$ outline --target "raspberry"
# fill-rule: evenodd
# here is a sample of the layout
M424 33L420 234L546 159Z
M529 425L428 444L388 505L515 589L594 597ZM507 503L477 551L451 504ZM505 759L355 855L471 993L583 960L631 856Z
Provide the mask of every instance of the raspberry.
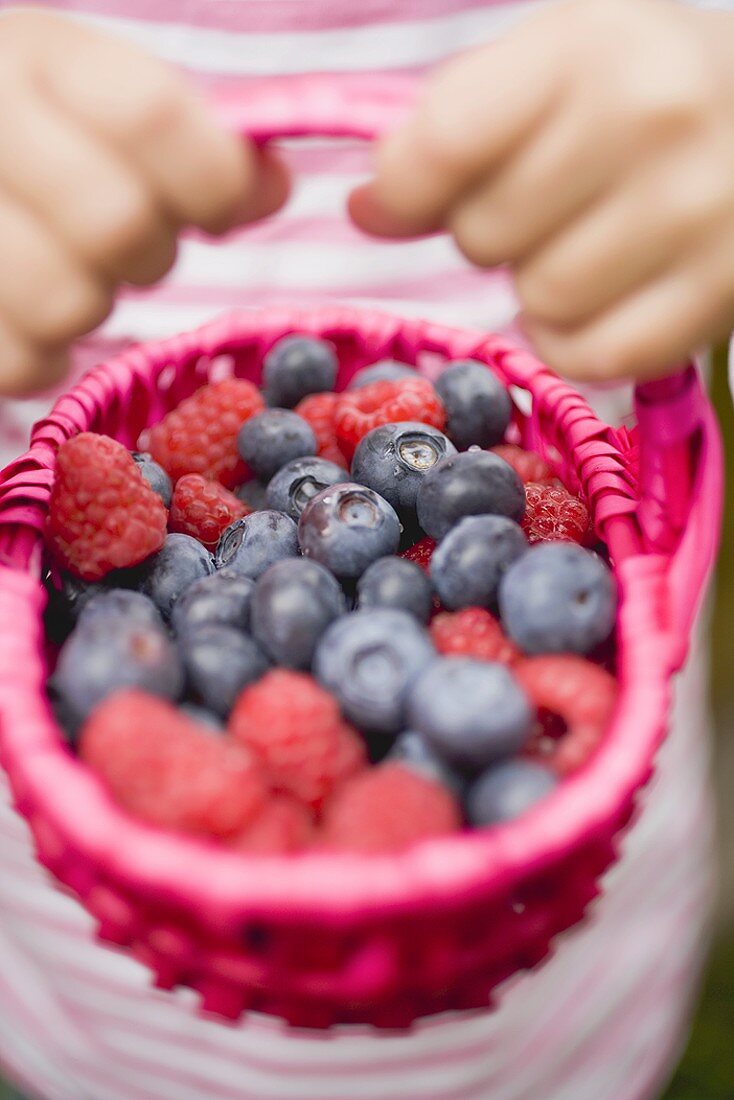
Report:
M255 818L265 803L266 787L261 770L242 747L199 726L168 703L139 691L127 690L113 694L96 708L83 728L80 741L80 757L102 777L116 801L134 815L163 828L222 838L240 832Z
M539 711L539 726L525 753L544 762L560 776L568 775L583 766L599 745L613 712L617 691L616 681L609 673L589 661L574 655L565 654L540 656L523 660L514 665L514 674Z
M167 513L160 496L152 490L127 450L119 443L105 436L83 433L63 443L58 452L54 482L50 500L47 532L49 540L61 561L72 573L89 581L98 580L113 570L138 564L162 547L165 536Z
M537 454L512 444L500 444L490 449L513 468L524 483L531 482L557 482L553 472L543 458Z
M424 537L413 545L402 552L400 556L409 560L420 566L424 571L428 571L432 556L437 544L435 539Z
M285 795L275 795L267 804L248 828L233 839L233 846L242 852L267 854L290 853L301 850L309 845L314 833L313 822L310 812L303 804Z
M513 643L506 637L498 620L488 611L483 608L471 607L454 612L442 612L433 619L430 630L433 642L437 650L444 655L457 655L470 657L480 660L501 662L509 665L520 659L521 653Z
M190 474L179 479L174 490L169 517L169 531L186 534L194 537L210 550L214 550L223 531L233 522L249 514L251 509L218 482L209 480L198 474Z
M431 383L419 377L392 381L380 381L368 384L359 389L340 394L334 411L334 424L338 443L346 456L351 459L358 443L369 431L380 425L411 421L422 422L443 430L446 418L445 410Z
M365 756L363 743L353 729L342 720L336 701L307 674L276 668L245 690L235 705L229 724L230 732L262 762L275 789L292 795L316 810L336 786L362 766Z
M525 484L526 504L526 512L521 525L530 544L545 541L569 541L588 546L593 537L588 509L584 503L560 485L547 485L531 482Z
M345 457L338 443L334 426L334 414L340 395L333 392L324 392L306 396L296 406L294 411L309 423L316 437L318 446L317 455L340 466L344 466Z
M255 386L246 380L229 379L204 386L182 402L156 425L141 435L140 449L148 451L174 481L188 473L197 473L220 482L228 489L248 480L248 472L237 451L236 441L238 432L244 422L264 408L263 398Z
M454 832L462 826L460 812L454 798L442 785L410 768L398 763L386 763L357 775L338 790L325 809L322 833L322 839L328 847L367 853L395 852L400 851L421 840Z

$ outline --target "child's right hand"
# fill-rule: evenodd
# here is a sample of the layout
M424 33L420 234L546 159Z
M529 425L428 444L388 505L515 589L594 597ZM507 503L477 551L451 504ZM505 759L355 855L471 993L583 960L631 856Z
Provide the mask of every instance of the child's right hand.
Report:
M110 313L116 288L123 283L147 285L161 278L174 262L178 233L188 225L216 234L277 210L287 195L287 180L279 162L218 129L189 87L170 69L126 43L88 30L73 21L40 11L26 11L0 16L0 87L3 105L0 123L0 394L24 394L49 386L64 373L68 343L97 326Z

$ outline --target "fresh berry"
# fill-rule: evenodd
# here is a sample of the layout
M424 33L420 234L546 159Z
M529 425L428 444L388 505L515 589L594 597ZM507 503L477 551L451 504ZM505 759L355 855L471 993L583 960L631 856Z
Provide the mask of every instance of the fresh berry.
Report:
M174 490L169 517L169 529L195 538L211 551L215 549L223 531L232 523L248 514L249 509L237 497L218 482L207 479L197 474L190 474L179 479Z
M197 540L186 534L174 533L167 536L162 549L140 567L139 582L140 590L152 600L165 619L169 619L176 602L187 588L200 578L213 572L214 564L211 555Z
M245 631L249 629L251 600L254 583L251 579L235 574L224 569L201 578L189 586L173 607L172 624L176 633L181 634L202 625L226 625Z
M509 566L527 550L527 542L520 527L512 520L500 515L474 515L464 517L449 532L437 547L432 557L429 570L432 583L443 606L450 610L472 607L490 607L494 605L500 580Z
M532 727L532 715L529 700L517 681L505 666L461 657L441 657L428 664L410 687L407 703L407 719L410 727L420 730L439 755L457 767L474 772L482 771L494 761L518 752L529 738Z
M238 742L247 747L262 764L274 788L294 796L317 810L333 789L364 765L364 748L360 737L342 720L336 700L305 673L277 669L270 672L241 695L230 718L229 729Z
M431 469L422 480L417 495L417 512L418 522L427 534L440 541L463 516L489 514L504 515L516 521L521 520L525 509L524 487L518 476L510 466L491 452L474 450L447 457Z
M99 619L104 618L114 630L114 620L123 621L125 625L138 624L143 626L148 625L159 627L163 626L159 611L151 600L141 593L124 589L111 588L101 590L91 596L80 610L77 621L78 628L83 628L94 623Z
M267 482L287 463L297 458L315 455L317 448L316 436L308 422L294 412L286 409L272 408L252 417L244 424L239 433L237 443L240 455L262 481Z
M403 363L393 360L387 359L375 363L367 367L362 368L355 373L348 384L348 390L357 390L375 382L384 381L399 381L403 379L416 377L415 369Z
M275 562L285 558L294 557L298 554L298 530L294 521L282 513L271 510L262 510L232 524L223 534L216 551L215 561L217 569L225 568L236 574L256 579Z
M487 448L501 441L512 417L512 403L507 389L487 366L474 360L451 362L440 375L434 385L446 411L446 432L459 450L465 450L472 446Z
M572 495L563 486L526 483L525 489L526 499L526 510L522 525L527 538L531 544L544 541L571 541L582 545L588 544L592 535L589 512L585 504L577 497Z
M415 421L396 424L385 424L373 429L362 438L356 449L352 464L352 479L373 489L386 499L401 516L413 517L419 487L424 477L442 459L457 452L455 447L445 435L436 428Z
M542 457L534 452L526 450L514 444L500 444L492 448L492 452L500 457L512 467L524 483L535 482L540 483L557 482L552 470Z
M309 670L317 644L330 623L346 611L344 593L333 574L317 563L299 557L274 563L257 581L252 599L251 628L254 636L276 664L293 669Z
M298 852L309 846L314 836L313 816L306 806L288 795L280 794L272 797L245 831L233 838L232 847L247 854L282 855Z
M415 563L400 557L389 556L379 559L369 566L357 583L357 605L360 609L391 608L408 612L422 623L427 623L432 608L433 596L431 584L425 572Z
M132 452L132 457L144 478L150 486L161 498L166 508L170 507L173 488L171 480L165 470L152 459L151 455L145 452Z
M336 379L338 363L333 345L324 340L302 335L289 335L276 342L265 357L263 367L263 390L269 405L291 408L308 395L333 389Z
M133 814L161 828L224 838L239 833L252 822L265 804L266 784L251 755L225 737L215 738L169 704L139 691L124 691L101 703L84 727L80 741L80 758L99 774L118 803Z
M95 582L85 581L68 572L62 572L60 579L60 588L58 595L68 615L72 622L77 620L84 606L96 595L107 590L106 582Z
M441 784L399 763L387 763L356 776L339 790L326 806L321 836L323 843L330 848L367 853L399 852L422 840L445 835L457 831L461 825L461 816L455 799Z
M541 716L554 717L560 721L560 735L550 737L542 725L527 747L527 754L540 760L561 777L578 770L596 750L607 728L613 713L617 695L616 681L607 671L580 657L564 654L530 658L520 662L515 669L517 677Z
M345 468L320 457L302 457L290 461L277 472L267 486L267 507L284 513L297 522L305 506L316 494L332 485L349 481L350 477Z
M375 559L397 552L400 539L400 522L394 510L385 500L372 490L363 486L348 482L324 489L310 500L301 514L298 526L298 538L303 555L325 566L338 577L344 579L357 579Z
M555 776L546 768L539 764L525 760L511 760L500 763L489 769L473 783L466 797L466 809L469 822L477 828L509 821L518 817L552 792L557 783Z
M557 653L565 652L587 654L609 637L615 622L616 595L613 577L603 560L595 554L572 543L537 543L508 569L500 583L499 604L503 626L510 637L526 654Z
M340 618L328 628L317 649L314 662L315 674L322 684L335 696L347 718L364 731L383 734L394 734L404 728L405 702L408 691L417 676L436 656L427 631L411 616L399 610L377 609L357 612Z
M268 506L266 500L267 491L265 486L259 481L254 478L237 487L235 491L235 495L242 503L246 505L249 512L266 509Z
M334 423L335 410L340 398L339 394L329 392L310 395L299 402L295 409L298 414L310 424L317 440L318 456L339 466L344 465L346 460L338 444Z
M431 383L419 376L395 381L379 381L366 385L360 389L342 394L335 408L334 423L338 442L345 455L351 458L359 442L369 431L383 424L392 424L404 421L417 421L443 430L445 419L445 411Z
M201 727L216 733L223 733L225 727L220 717L211 711L197 704L186 702L179 705L178 711Z
M416 542L401 553L402 557L420 566L423 570L427 572L429 568L431 559L437 544L435 540L427 536Z
M456 612L441 612L431 622L430 631L433 642L438 652L447 656L460 656L511 665L521 658L521 652L505 635L499 622L487 609L479 607L469 607Z
M232 626L217 624L199 626L179 636L179 647L191 694L207 708L223 718L227 717L241 691L262 676L270 666L267 655L253 638Z
M54 481L50 497L47 534L57 556L68 570L85 580L98 580L113 570L136 565L163 546L167 516L163 503L144 478L127 450L119 443L105 436L86 432L65 441L58 451Z
M464 778L447 764L435 751L421 732L409 730L400 733L386 757L384 762L397 762L420 773L444 786L458 799L462 798L465 785Z
M264 402L257 388L249 380L227 379L204 386L182 402L156 425L143 434L142 440L154 459L164 468L174 482L189 473L197 473L220 482L227 488L233 488L245 480L246 471L238 455L236 443L238 431L245 422L264 408Z

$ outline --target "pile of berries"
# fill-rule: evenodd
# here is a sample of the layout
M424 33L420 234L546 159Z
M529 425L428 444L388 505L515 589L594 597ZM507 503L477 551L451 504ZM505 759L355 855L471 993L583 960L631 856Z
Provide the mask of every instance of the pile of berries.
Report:
M48 518L50 638L61 643L48 691L70 744L125 810L157 826L205 837L247 853L291 853L315 847L372 853L399 851L424 838L505 822L525 812L588 761L604 734L615 702L615 681L605 667L616 613L615 583L604 559L589 548L595 539L585 503L566 489L542 457L505 440L514 412L508 391L489 369L475 361L449 362L434 385L396 361L381 361L354 374L344 392L334 392L339 365L333 346L325 341L295 334L277 343L264 360L262 389L236 378L203 386L142 436L136 453L107 437L84 432L60 447Z

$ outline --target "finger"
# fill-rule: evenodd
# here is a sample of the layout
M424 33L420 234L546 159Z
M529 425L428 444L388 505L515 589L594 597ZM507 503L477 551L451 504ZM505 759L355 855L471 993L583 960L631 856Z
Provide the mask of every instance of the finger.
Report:
M66 349L43 348L33 344L19 334L13 325L0 311L0 395L11 398L27 397L48 390L62 380L68 369L68 354Z

